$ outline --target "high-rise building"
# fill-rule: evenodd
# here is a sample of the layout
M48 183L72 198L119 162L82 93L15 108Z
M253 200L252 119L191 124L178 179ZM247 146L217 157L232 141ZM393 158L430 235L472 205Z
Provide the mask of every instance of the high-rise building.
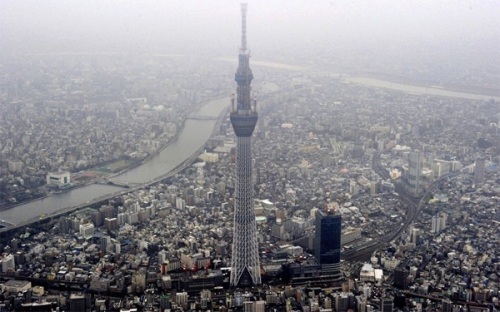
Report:
M408 284L407 280L409 275L409 271L404 268L396 268L394 271L394 286L398 288L403 290L407 290L408 288Z
M440 231L444 231L442 230L446 229L447 220L448 216L446 213L440 213L439 216L440 227Z
M94 226L92 223L87 223L79 226L79 230L81 235L85 238L89 238L93 236L94 234L95 227Z
M351 180L350 183L350 192L352 196L356 196L357 195L359 191L357 183L355 180Z
M342 312L346 312L349 308L349 297L347 293L341 292L343 293L341 293L335 297L336 311Z
M443 299L442 302L442 311L445 312L452 312L453 306L452 302L448 299Z
M257 312L265 312L265 301L261 300L255 302L254 311Z
M110 236L102 236L100 240L100 244L101 250L105 255L107 252L109 248L110 250L111 243Z
M437 215L432 217L431 232L436 233L438 233L446 228L446 221L448 217L446 213L440 213Z
M394 302L393 304L394 299L391 297L387 297L389 298L381 298L380 303L381 308L380 311L383 312L392 312L394 308Z
M355 297L356 301L356 310L359 312L366 312L366 302L362 296L357 296ZM325 307L326 309L326 306Z
M404 293L396 293L394 299L394 307L400 310L404 310L407 304L406 302L406 298Z
M254 206L252 172L251 138L257 122L258 116L255 103L251 107L250 93L251 89L250 85L253 75L249 65L249 52L246 46L246 18L247 4L241 4L242 24L242 30L241 45L238 58L239 64L235 76L237 87L236 108L233 97L230 118L237 139L235 175L236 176L235 193L234 226L230 286L248 286L260 284L261 280L258 252Z
M410 234L411 232L411 242L416 245L417 245L418 241L418 238L420 234L420 230L416 228L412 228Z
M22 171L23 163L20 161L13 161L9 160L8 163L8 170L11 172L20 172Z
M420 183L423 164L423 157L421 151L416 150L409 153L409 162L407 180L408 185L412 194L417 195L421 192L421 183Z
M2 269L2 273L6 273L10 271L14 272L15 268L15 260L13 255L11 254L9 254L2 259L1 263Z
M113 231L117 229L118 229L118 222L117 218L105 218L104 221L105 226L108 231Z
M163 248L162 250L158 252L158 258L157 256L158 262L160 265L166 262L167 260L168 255L166 251Z
M163 311L169 309L170 309L171 306L170 297L167 293L167 295L161 295L160 300L160 307L161 311Z
M373 181L370 184L370 195L373 195L378 193L377 189L379 188L378 185L380 183Z
M315 257L321 265L321 271L322 275L335 276L340 276L340 261L341 239L341 215L332 210L323 211L319 210L316 212L315 227L315 238L314 247Z
M72 223L71 220L66 217L62 217L59 221L59 228L61 233L64 234L68 234L70 231L72 227Z
M324 302L324 308L327 309L331 309L332 307L332 299L331 301L330 297L325 297Z
M254 302L250 301L246 301L245 303L244 301L244 312L253 312L254 310Z
M440 221L438 216L434 216L432 217L431 232L434 233L438 233L440 230Z
M187 304L189 296L187 292L180 292L176 293L176 302L178 305L182 305Z
M484 183L485 175L485 159L483 158L477 158L475 162L474 175L474 182L476 186L480 185Z
M72 293L70 296L69 301L69 310L72 311L82 311L82 312L91 310L91 298L90 294L76 294Z

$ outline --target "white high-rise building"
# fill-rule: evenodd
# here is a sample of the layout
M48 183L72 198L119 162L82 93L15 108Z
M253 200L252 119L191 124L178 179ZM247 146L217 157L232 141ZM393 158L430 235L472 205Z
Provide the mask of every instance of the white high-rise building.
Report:
M438 216L433 216L432 219L431 232L436 233L438 233L440 230L440 220Z
M189 296L187 292L178 292L180 293L176 293L176 303L179 305L187 304Z
M181 210L185 209L185 200L181 198L177 198L176 201L176 208Z
M14 271L15 269L15 263L14 256L11 254L9 254L2 259L2 273L6 273L9 271Z
M408 169L407 182L409 186L411 192L416 195L421 192L421 179L423 163L423 156L421 152L417 150L410 152L409 157L409 164Z
M81 235L85 238L89 238L93 236L94 234L95 228L93 224L91 223L87 223L85 224L81 224L79 228L79 231Z
M447 217L448 217L446 213L442 213L439 215L440 223L440 231L444 231L442 230L446 229L446 227Z
M131 213L135 213L139 211L140 210L140 206L139 203L134 203L130 206L129 211Z
M256 312L265 312L265 301L261 300L260 301L256 301L255 303L254 310Z
M19 161L13 161L9 160L8 163L8 170L11 172L22 172L23 168L23 162Z
M158 252L158 264L162 264L166 262L167 258L167 252L164 250L162 250Z
M127 220L127 214L125 213L118 213L117 216L117 221L119 226L121 226L125 224Z
M358 186L356 181L355 180L351 180L350 183L350 192L352 196L354 196L358 194Z
M138 218L138 213L129 213L127 214L126 223L130 224L134 224L138 222L139 221Z
M120 254L121 252L121 246L120 242L116 241L118 242L114 242L113 245L113 252L116 254Z
M476 186L483 184L485 179L485 159L483 158L477 158L475 162L474 173L474 182Z
M416 228L412 228L411 231L411 241L413 244L417 244L418 235L420 234L420 230Z
M440 213L437 215L432 217L431 232L436 233L438 233L442 231L446 228L447 217L448 217L446 213Z

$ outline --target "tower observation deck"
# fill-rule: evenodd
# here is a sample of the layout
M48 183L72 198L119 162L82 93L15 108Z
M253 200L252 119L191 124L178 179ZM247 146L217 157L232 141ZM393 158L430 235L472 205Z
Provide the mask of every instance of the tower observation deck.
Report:
M237 84L236 107L234 97L232 98L230 119L237 138L235 175L236 179L235 195L234 228L230 283L232 287L257 285L261 283L260 268L259 262L253 192L251 148L251 137L258 119L255 100L252 108L250 97L251 89L250 85L253 77L249 64L250 55L246 45L246 20L247 4L241 4L242 24L242 30L241 45L238 57L239 63L235 76Z

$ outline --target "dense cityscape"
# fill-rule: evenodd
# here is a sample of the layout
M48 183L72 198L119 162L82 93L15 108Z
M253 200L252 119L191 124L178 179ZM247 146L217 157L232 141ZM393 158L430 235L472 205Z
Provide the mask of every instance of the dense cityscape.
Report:
M453 67L429 68L425 74L402 62L372 64L371 70L362 70L359 60L350 54L341 64L330 64L327 56L319 54L306 59L269 55L251 59L246 40L246 5L241 6L241 41L238 54L231 59L208 53L200 55L24 55L2 58L0 65L0 264L0 311L332 311L341 312L402 311L483 312L500 310L500 96L500 69L476 66L474 70Z

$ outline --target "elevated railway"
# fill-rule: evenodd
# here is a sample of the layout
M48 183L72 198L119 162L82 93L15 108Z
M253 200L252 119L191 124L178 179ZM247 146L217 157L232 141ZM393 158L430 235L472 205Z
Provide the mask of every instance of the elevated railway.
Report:
M386 246L392 241L399 237L404 230L415 220L415 218L421 210L431 194L439 184L443 180L459 174L459 171L455 171L441 177L433 182L426 190L423 195L417 198L410 194L401 183L396 183L395 187L395 191L398 195L400 200L407 208L406 218L402 226L373 241L366 245L356 249L347 251L342 254L342 259L349 261L365 261L369 259L373 252ZM378 153L374 155L372 162L372 167L375 172L384 179L389 179L390 177L389 172L380 164L380 154Z
M19 276L3 274L0 274L0 279L3 280L11 280L11 279L27 281L33 282L37 285L42 285L49 286L52 284L57 284L71 286L87 286L87 288L90 284L90 281L78 281L74 280L72 281L56 279L51 280L44 278L37 278L25 276Z

